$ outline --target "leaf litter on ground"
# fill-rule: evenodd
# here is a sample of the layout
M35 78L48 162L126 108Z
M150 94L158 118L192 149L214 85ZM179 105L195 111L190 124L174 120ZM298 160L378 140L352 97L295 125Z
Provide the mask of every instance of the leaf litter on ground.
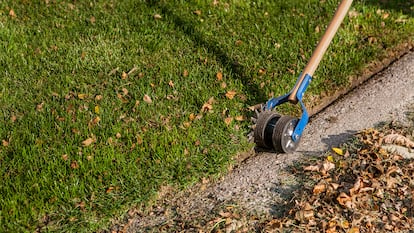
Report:
M296 176L312 181L312 185L306 184L294 191L293 198L288 202L285 213L281 216L264 215L256 214L238 207L237 203L223 203L215 208L206 215L197 217L179 215L157 227L157 231L204 232L351 232L408 232L414 228L414 160L405 158L396 152L390 152L381 148L385 144L396 144L410 148L414 136L414 132L410 132L401 128L397 129L384 127L380 129L369 129L362 131L354 136L358 140L346 144L341 148L332 148L333 153L329 153L325 156L310 164L303 165L301 169L293 169Z

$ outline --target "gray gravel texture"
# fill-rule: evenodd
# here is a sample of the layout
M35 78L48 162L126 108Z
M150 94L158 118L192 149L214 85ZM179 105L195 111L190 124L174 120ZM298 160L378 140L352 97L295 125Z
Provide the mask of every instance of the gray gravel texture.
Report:
M135 217L129 221L127 232L140 232L147 227L154 227L178 215L183 216L201 216L210 211L217 205L230 202L235 203L240 207L259 213L268 213L276 215L281 213L285 205L292 197L292 192L297 189L300 185L295 176L288 171L287 167L310 156L320 156L332 147L336 147L343 143L355 133L363 129L372 127L385 121L395 120L408 122L406 116L410 106L414 106L414 52L410 52L393 64L323 110L312 117L305 131L300 145L296 153L290 154L280 154L252 151L252 156L233 170L221 180L211 184L202 189L181 193L164 205L160 207L162 214L154 213L148 216ZM170 215L165 213L175 213Z

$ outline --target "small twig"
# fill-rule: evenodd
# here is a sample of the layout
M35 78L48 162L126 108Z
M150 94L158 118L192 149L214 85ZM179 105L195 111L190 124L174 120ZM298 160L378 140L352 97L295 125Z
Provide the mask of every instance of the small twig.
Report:
M139 69L135 66L127 73L128 75L128 76L132 74L133 73Z
M116 68L112 70L108 73L108 76L111 76L115 74L119 69L119 67Z

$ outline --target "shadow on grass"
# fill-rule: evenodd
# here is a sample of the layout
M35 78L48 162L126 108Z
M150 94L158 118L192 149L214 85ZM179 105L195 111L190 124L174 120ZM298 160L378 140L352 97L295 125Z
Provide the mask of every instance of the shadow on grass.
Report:
M177 30L181 30L183 32L199 47L204 48L214 57L216 57L218 62L224 67L229 70L234 74L233 78L239 79L242 83L251 97L249 100L248 104L251 105L264 102L268 100L264 93L262 92L257 84L254 84L246 74L247 73L246 68L242 65L234 58L228 55L220 46L218 42L210 39L201 32L195 27L193 23L180 16L176 14L161 3L156 0L147 0L146 2L149 7L159 9L163 15L167 15L170 20L174 25Z
M376 6L382 9L389 9L394 11L401 12L411 17L414 17L414 0L366 0L364 4L368 4Z

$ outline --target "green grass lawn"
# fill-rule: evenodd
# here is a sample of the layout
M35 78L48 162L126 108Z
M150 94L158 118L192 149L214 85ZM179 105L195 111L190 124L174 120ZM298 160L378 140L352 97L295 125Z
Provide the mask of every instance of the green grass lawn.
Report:
M64 1L52 0L32 1L24 0L0 1L0 142L0 175L1 179L0 232L51 231L92 232L107 227L111 219L121 216L131 206L144 205L154 197L161 186L185 187L199 181L203 177L217 176L225 173L237 153L252 147L247 140L250 113L248 107L289 91L329 22L338 3L334 0L248 1L162 1L124 0ZM357 74L370 62L383 58L388 50L404 42L411 42L414 35L414 0L398 0L380 1L355 1L350 17L346 19L321 64L307 93L313 99L322 94L350 84L349 76ZM297 111L290 106L283 111Z

